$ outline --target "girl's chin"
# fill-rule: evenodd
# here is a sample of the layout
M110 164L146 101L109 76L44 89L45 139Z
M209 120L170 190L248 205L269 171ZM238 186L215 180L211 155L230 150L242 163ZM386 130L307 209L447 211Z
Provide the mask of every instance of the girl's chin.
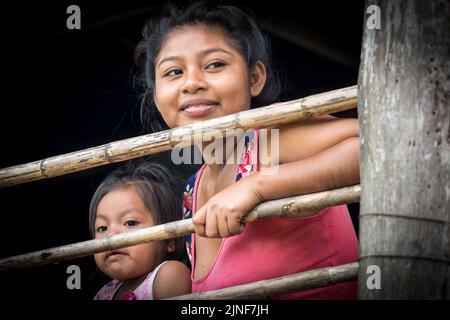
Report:
M109 272L108 271L108 276L113 279L121 281L127 281L132 280L139 277L137 275L122 272L118 270L119 271L113 272L115 271Z

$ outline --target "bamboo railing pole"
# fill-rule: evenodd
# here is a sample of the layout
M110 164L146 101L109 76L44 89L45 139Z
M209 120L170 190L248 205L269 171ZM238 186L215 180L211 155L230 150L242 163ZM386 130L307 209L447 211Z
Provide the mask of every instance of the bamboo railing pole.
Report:
M114 235L110 237L102 239L95 239L25 254L6 258L0 259L0 271L22 269L81 257L97 253L131 246L151 241L156 241L179 237L193 233L194 229L192 219L188 219L172 222L143 229ZM336 205L355 202L359 201L361 190L359 185L321 192L265 202L258 205L244 217L243 222L249 222L276 217L308 216L320 209Z
M355 108L357 103L356 92L356 85L291 101L275 104L260 108L253 109L206 121L199 122L177 128L155 133L122 140L90 148L11 167L0 169L0 188L6 187L28 182L59 176L92 168L112 163L120 162L169 150L177 146L187 146L193 144L195 140L201 137L206 140L219 131L224 135L228 129L237 129L264 128L275 125L282 125L303 119L337 112Z
M359 266L358 262L332 267L328 267L294 274L268 280L263 280L213 291L199 292L173 297L168 300L222 300L265 299L271 298L276 295L293 293L299 291L313 289L338 283L351 281L357 279Z

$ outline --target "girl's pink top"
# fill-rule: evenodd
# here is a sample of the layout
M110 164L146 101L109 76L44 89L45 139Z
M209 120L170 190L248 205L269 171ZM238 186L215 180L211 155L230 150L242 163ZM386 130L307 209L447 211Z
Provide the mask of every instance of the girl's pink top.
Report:
M147 276L141 284L137 288L132 291L127 291L122 295L121 300L153 300L153 284L156 277L158 270L163 266L166 261L165 261L159 265L151 272ZM99 290L97 294L95 295L94 300L112 300L122 285L122 281L116 280L114 279L109 282Z
M273 278L310 270L350 263L358 260L358 241L346 205L340 205L324 209L314 216L297 218L277 218L249 223L245 227L243 232L239 235L223 239L217 255L209 271L199 279L194 279L195 265L195 233L191 240L192 246L190 254L192 269L192 292L207 291ZM275 299L356 299L356 281L352 281L315 289L277 296ZM258 141L258 130L251 132L246 142L246 149L237 173L238 179L243 178L257 171ZM185 199L192 199L192 204L187 209L195 215L196 209L196 199L198 186L205 164L197 173L193 190L187 192Z

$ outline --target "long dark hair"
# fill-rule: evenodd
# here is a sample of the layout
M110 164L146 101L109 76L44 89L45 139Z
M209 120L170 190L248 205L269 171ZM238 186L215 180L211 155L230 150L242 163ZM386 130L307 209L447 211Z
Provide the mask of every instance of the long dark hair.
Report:
M91 200L89 212L89 225L92 237L95 235L95 222L98 204L107 193L125 186L132 186L137 191L144 203L147 209L153 214L156 224L161 224L182 219L183 215L182 206L183 181L170 173L168 169L161 165L156 163L140 160L131 161L112 172L103 180L95 192ZM164 240L164 243L167 247L172 242L176 248L173 253L169 253L165 258L167 260L175 259L179 260L183 252L182 238Z
M153 99L155 80L155 60L161 48L169 33L175 29L186 26L203 25L219 27L227 36L236 49L241 53L247 63L250 71L258 60L265 65L267 74L267 81L261 93L256 97L252 98L251 107L257 107L274 103L281 91L281 83L270 61L270 48L269 41L263 34L251 16L236 6L218 5L202 2L195 2L185 7L180 7L173 5L166 5L158 19L152 19L145 24L142 31L142 39L137 46L135 52L135 62L139 68L139 73L135 79L137 84L142 91L141 99L141 120L145 128L150 129L154 132L160 131L168 128L155 106Z

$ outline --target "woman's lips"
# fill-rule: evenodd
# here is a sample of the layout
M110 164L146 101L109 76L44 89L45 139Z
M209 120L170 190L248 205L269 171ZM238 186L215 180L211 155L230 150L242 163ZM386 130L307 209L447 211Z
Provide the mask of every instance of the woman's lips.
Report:
M203 105L198 105L190 106L182 110L183 113L190 116L201 116L207 114L213 110L219 105L215 104L211 104L207 105L205 104L201 104Z
M181 105L180 110L183 113L188 116L201 116L206 114L210 112L216 108L219 104L218 101L208 99L204 98L196 98L188 100L187 100Z

